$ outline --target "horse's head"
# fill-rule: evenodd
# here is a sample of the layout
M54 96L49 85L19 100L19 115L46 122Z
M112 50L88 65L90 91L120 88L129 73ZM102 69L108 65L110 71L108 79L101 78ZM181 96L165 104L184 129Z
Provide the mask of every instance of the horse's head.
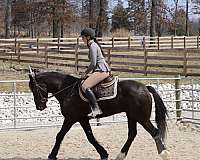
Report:
M34 98L34 100L36 107L37 110L41 110L41 111L45 109L46 107L47 109L46 101L47 103L48 95L47 86L42 79L37 79L37 75L33 72L31 70L31 73L29 75L29 79L30 79L29 83L29 87L33 94Z

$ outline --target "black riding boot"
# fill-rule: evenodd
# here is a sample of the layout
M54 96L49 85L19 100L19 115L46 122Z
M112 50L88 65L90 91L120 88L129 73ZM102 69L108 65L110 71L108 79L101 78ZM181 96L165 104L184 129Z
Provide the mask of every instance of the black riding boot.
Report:
M90 88L87 88L85 92L86 95L89 101L89 103L91 107L92 112L89 114L87 115L94 118L98 115L103 113L102 112L97 102L96 98L94 94Z

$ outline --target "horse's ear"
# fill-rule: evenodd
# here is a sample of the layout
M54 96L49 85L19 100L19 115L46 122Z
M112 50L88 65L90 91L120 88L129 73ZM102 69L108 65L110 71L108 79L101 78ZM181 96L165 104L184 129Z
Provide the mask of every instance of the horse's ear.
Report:
M28 74L29 76L30 82L33 83L33 79L32 74Z

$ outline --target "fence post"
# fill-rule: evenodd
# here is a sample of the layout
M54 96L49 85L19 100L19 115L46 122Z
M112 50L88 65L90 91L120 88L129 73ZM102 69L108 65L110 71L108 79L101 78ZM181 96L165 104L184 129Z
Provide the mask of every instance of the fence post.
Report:
M60 52L60 38L59 36L57 41L58 45L57 47L59 48L57 48L58 50L58 55Z
M180 80L180 75L177 75L175 81L175 91L176 105L176 116L177 120L180 120L181 118L181 91L180 82L181 78Z
M129 35L128 40L128 47L130 50L131 42L131 37Z
M79 38L77 38L77 43L75 47L75 72L78 73L78 59L79 45Z
M97 124L95 125L100 126L102 125L100 121L100 118L97 118L96 120Z
M16 116L17 118L16 109L16 82L14 82L13 85L14 99L14 105L13 103L14 107L14 121L13 119L14 123L14 128L16 128L16 124L17 126L16 121Z
M145 42L146 44L145 37L143 37L142 41L142 45L144 52L144 75L147 75L147 54L148 52L146 50L146 46Z
M186 49L186 37L184 35L184 49Z
M37 52L37 57L39 53L39 39L38 37L36 42Z
M173 41L174 39L172 35L171 38L171 49L173 49L174 45L173 44L174 42Z
M184 56L183 69L183 75L186 76L187 74L187 59L188 53L186 49L184 52Z
M146 45L145 42L146 44L145 38L144 36L142 41L143 49L146 50Z
M17 52L17 38L15 36L15 43L14 41L15 45L14 43L15 50L14 48L15 54L16 56Z
M17 60L20 65L20 53L21 55L20 51L21 53L20 48L20 42L18 42L17 49Z
M157 43L159 43L157 45L159 51L160 48L160 39L158 35L157 39Z
M48 57L47 44L45 44L45 65L47 69L48 67Z
M144 75L147 76L147 58L148 54L147 50L144 50Z
M111 67L111 49L108 49L107 56L107 62L110 67Z
M195 90L194 85L194 79L191 80L192 84L192 119L196 118L195 117L194 112L194 96L195 98L194 93L194 88Z
M112 37L112 48L114 48L114 37Z

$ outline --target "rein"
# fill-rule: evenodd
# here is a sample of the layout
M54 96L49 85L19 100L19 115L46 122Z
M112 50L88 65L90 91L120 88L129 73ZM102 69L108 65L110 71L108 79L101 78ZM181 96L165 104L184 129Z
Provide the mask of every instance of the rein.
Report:
M79 81L80 80L78 80L70 85L62 89L55 93L50 96L49 95L46 99L41 93L39 89L38 91L38 88L42 90L44 92L48 94L49 93L45 91L45 89L40 86L36 81L35 79L35 84L37 91L41 98L41 102L47 102L49 98L51 98L64 91L65 90L69 89L69 88L73 87L71 91L71 94L73 90L77 83L78 85Z

